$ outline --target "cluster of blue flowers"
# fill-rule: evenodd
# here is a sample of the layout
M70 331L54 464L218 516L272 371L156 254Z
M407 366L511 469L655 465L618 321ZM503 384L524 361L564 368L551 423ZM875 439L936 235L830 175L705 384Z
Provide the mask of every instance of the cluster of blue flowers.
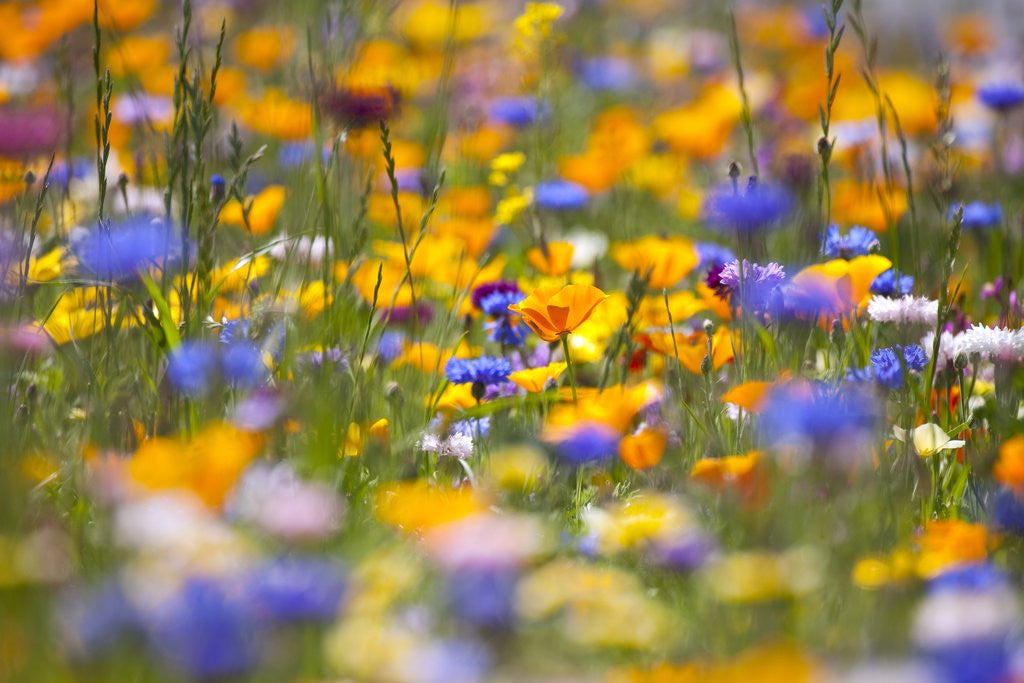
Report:
M874 351L871 356L871 368L874 379L881 385L890 389L898 389L904 386L904 365L909 372L918 372L924 369L928 363L928 356L924 349L918 345L898 346L881 348Z

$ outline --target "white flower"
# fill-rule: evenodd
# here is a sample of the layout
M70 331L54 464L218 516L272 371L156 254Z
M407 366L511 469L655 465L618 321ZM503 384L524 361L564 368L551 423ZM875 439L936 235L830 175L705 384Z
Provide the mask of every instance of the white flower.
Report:
M956 336L948 331L943 331L940 339L940 343L938 351L936 355L936 367L941 369L954 360L957 353L956 340ZM933 350L935 335L933 330L923 337L920 344L930 356Z
M913 636L916 643L925 649L942 649L955 644L982 640L990 641L1006 637L1020 621L1020 611L1017 599L1013 591L1007 586L1000 586L987 590L943 590L928 596L918 608L914 619Z
M867 311L872 320L880 322L888 322L908 324L919 323L930 325L935 325L938 317L938 301L922 297L908 296L897 299L875 296L868 303Z
M455 432L443 440L433 433L428 432L424 434L419 443L419 448L424 451L437 453L441 457L454 457L460 459L466 459L472 456L474 445L472 437L468 434L461 432Z
M1024 330L1019 329L1013 330L1002 328L991 328L981 325L974 325L968 330L955 336L955 354L962 353L969 356L974 353L979 353L982 357L996 360L1016 360L1024 356Z
M590 267L607 252L609 242L607 236L601 233L581 229L570 232L564 239L574 246L572 261L572 267L581 269Z
M922 457L928 457L942 450L954 450L962 447L967 443L963 440L951 440L948 435L939 425L932 423L925 423L912 430L911 435L912 442L918 455ZM908 432L894 425L893 432L896 439L902 442L906 442Z

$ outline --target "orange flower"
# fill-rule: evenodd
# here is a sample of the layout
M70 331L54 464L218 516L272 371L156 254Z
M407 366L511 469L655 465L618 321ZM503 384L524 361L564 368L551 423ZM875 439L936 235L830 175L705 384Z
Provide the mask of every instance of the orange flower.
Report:
M544 391L549 381L554 381L567 369L567 362L555 362L546 366L514 372L507 378L530 393L538 393Z
M682 366L694 374L701 374L701 366L707 354L707 335L703 332L696 332L688 335L681 332L676 332L674 341L672 334L667 332L653 332L639 335L638 338L647 348L670 357L674 355ZM730 331L723 327L715 331L712 337L712 368L717 370L727 363L734 360L734 347L738 341L732 337Z
M721 400L724 403L731 403L739 406L749 412L757 412L763 404L766 393L774 383L761 381L750 381L733 387L722 395Z
M566 285L560 289L556 288L539 288L523 301L509 306L509 310L520 314L529 327L545 341L552 342L558 340L562 335L573 331L589 318L597 306L608 297L603 291L590 285Z
M1005 441L1000 448L998 459L993 468L993 474L997 480L1007 486L1020 490L1024 490L1024 435L1019 435Z
M569 271L574 251L573 245L566 242L553 242L547 244L545 249L534 247L527 252L527 261L535 268L542 273L549 276L560 276Z
M744 454L713 458L703 458L695 461L689 476L714 488L721 488L731 483L744 484L749 482L761 456L760 451L751 451Z
M623 268L630 271L636 271L645 276L649 275L648 282L650 287L657 290L673 287L697 266L699 258L691 242L681 237L663 238L648 236L634 242L617 244L613 248L612 254L615 261Z
M636 434L626 436L619 442L619 457L631 467L639 470L648 469L658 464L663 456L667 440L667 436L664 431L653 429L644 429Z

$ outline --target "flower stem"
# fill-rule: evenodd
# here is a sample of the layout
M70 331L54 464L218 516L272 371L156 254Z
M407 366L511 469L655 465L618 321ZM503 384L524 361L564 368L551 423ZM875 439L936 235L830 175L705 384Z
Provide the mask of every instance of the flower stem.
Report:
M577 391L574 365L569 350L568 341L568 332L565 332L560 335L563 351L567 365L571 387L573 402L577 404Z

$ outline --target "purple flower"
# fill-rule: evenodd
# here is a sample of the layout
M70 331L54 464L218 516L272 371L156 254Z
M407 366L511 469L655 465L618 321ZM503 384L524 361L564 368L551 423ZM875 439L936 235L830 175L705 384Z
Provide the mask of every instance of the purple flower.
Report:
M197 678L221 677L242 674L254 667L259 658L262 632L259 618L246 601L223 585L212 580L195 578L187 581L179 593L153 617L147 629L151 645L163 658L187 675Z
M452 611L457 617L473 625L484 627L502 627L510 625L514 622L516 613L516 589L519 577L516 569L500 567L469 567L454 571L447 581L449 603Z
M764 266L744 260L741 274L741 269L738 261L733 261L722 268L717 274L718 282L714 289L727 291L736 303L747 313L760 316L766 312L777 288L785 282L786 276L784 269L779 263L771 262Z
M636 80L636 73L632 63L624 59L613 57L599 57L583 60L578 69L579 76L584 85L592 90L601 91L624 91L632 87Z
M314 557L282 556L262 564L253 571L246 584L246 592L261 611L276 621L328 621L336 617L346 584L345 575L339 566L330 561Z
M18 109L0 106L0 156L20 158L42 155L53 151L58 146L61 136L61 120L57 110L48 108L30 108Z

